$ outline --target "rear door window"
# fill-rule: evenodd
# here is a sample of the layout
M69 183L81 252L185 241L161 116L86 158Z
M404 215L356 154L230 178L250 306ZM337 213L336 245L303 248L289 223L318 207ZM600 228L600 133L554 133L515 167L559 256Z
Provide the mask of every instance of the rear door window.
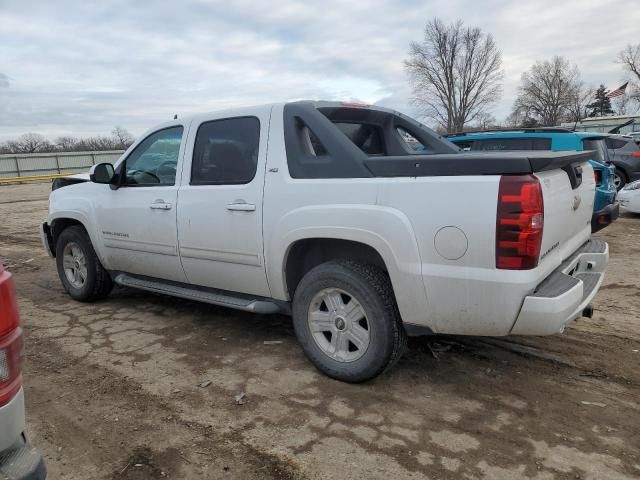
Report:
M257 169L260 123L256 117L240 117L213 121L202 123L197 131L192 164L191 179L191 185L244 184L249 183L254 177Z
M601 163L605 163L609 162L609 156L608 152L607 145L604 138L594 138L590 139L583 139L583 149L593 151L593 160Z

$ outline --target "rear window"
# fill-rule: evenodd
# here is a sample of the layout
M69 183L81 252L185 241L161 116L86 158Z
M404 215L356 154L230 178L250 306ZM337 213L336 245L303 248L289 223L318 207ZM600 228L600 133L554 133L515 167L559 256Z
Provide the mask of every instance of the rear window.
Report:
M492 138L490 139L476 140L471 143L470 150L475 151L503 151L526 150L551 150L551 139L547 138Z
M606 163L609 162L609 157L608 152L607 145L604 138L594 138L590 139L583 139L583 150L591 150L594 152L592 160L602 163Z
M606 140L606 144L609 149L618 149L623 147L627 145L627 141L624 140L611 138L607 138Z
M399 127L396 130L402 140L407 148L412 151L417 152L422 152L426 151L424 145L416 139L414 135L413 135L403 128Z
M334 124L359 148L368 156L383 155L385 154L381 129L376 126L363 123L345 123L335 122Z

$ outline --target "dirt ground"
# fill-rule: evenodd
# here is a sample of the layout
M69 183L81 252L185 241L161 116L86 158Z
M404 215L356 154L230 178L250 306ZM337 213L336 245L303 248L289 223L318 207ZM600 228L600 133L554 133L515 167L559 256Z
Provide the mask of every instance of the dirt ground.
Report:
M640 217L627 214L597 236L610 243L611 261L605 284L596 298L594 318L577 321L562 336L491 338L440 337L412 339L409 350L395 369L365 385L349 385L323 377L307 362L294 338L290 319L281 315L259 316L151 294L117 289L102 303L83 304L72 301L62 290L53 261L42 252L37 227L46 217L49 185L0 186L0 256L15 275L27 344L25 383L28 414L28 435L45 456L52 479L131 479L164 478L258 479L571 479L640 479ZM238 406L235 395L245 392L245 403Z

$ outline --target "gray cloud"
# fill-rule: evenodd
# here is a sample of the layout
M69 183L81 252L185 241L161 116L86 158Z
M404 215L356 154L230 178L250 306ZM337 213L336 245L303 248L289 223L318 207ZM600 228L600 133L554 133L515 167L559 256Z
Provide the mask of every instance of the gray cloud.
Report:
M0 88L9 88L9 80L8 76L0 72Z
M124 0L96 3L71 0L0 2L0 49L4 71L11 71L11 88L0 88L0 140L33 130L47 135L108 133L114 125L123 125L135 133L172 116L236 106L298 98L356 99L383 104L411 113L410 94L402 64L410 41L419 39L426 19L436 15L450 21L458 17L493 34L505 57L505 96L494 112L499 119L508 114L521 73L537 60L560 54L577 62L587 83L617 85L624 73L613 61L618 50L636 39L637 14L618 0L587 2L576 0L531 2L452 0L448 2L373 0L362 2L324 0L255 2L255 0L162 2L131 2ZM602 25L608 25L606 38L593 32L602 31ZM5 75L0 74L0 87L9 82Z

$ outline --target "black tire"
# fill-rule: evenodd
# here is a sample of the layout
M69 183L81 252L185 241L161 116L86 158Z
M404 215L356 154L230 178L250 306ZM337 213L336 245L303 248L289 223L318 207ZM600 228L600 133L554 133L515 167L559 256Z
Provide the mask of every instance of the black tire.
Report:
M293 322L296 335L306 355L319 370L330 377L350 383L359 383L372 379L395 364L403 354L406 344L406 333L403 327L389 278L385 272L375 266L344 260L336 260L319 265L308 272L302 279L295 292L293 303ZM356 360L348 362L338 361L322 350L314 338L308 320L308 316L314 297L325 289L339 289L348 293L357 301L364 311L368 325L369 343L363 355Z
M619 182L617 182L616 188L618 192L619 191L628 183L628 178L625 172L621 169L617 167L615 169L615 176L619 178Z
M107 297L113 286L112 280L108 272L104 269L97 256L86 231L83 227L75 225L67 228L59 235L56 244L56 263L59 277L67 293L74 299L83 302L92 302ZM73 285L68 279L63 266L63 258L65 247L72 242L78 246L86 260L86 270L87 274L83 285L79 288Z

